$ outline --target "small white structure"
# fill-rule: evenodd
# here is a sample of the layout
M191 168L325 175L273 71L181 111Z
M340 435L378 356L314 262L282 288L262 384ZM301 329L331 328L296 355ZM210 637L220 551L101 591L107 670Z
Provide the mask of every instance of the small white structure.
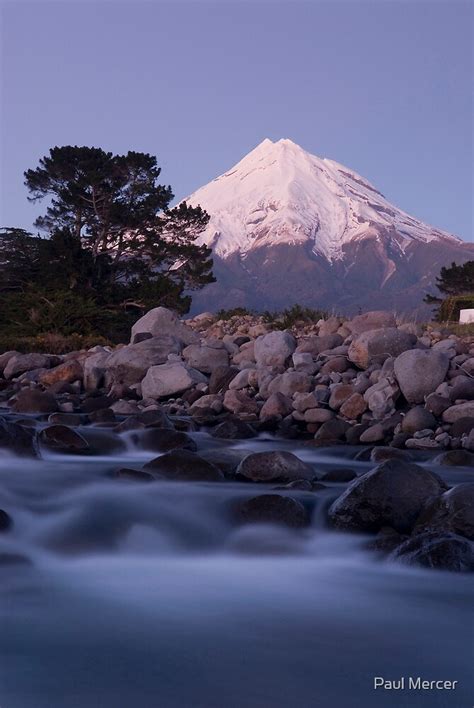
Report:
M460 312L459 319L459 323L461 324L474 323L474 309L461 309Z

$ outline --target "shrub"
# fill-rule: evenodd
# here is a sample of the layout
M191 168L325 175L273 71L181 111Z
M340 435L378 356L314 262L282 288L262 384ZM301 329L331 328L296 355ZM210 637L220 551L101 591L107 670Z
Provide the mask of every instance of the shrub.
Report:
M474 293L472 294L466 294L447 297L441 303L436 318L440 322L458 322L459 318L460 310L474 308Z
M227 310L223 309L219 310L216 314L217 320L229 320L233 317L251 316L255 314L255 313L251 311L244 307L237 307Z
M75 333L67 336L51 332L39 335L26 337L11 335L0 335L0 353L14 350L23 353L27 353L34 352L41 353L62 354L83 349L89 349L94 346L99 345L106 346L112 344L109 340L99 335L82 335Z
M324 311L295 304L291 307L279 312L274 312L264 311L263 318L265 322L271 325L276 329L290 329L301 323L315 323L321 319L327 319L328 314Z

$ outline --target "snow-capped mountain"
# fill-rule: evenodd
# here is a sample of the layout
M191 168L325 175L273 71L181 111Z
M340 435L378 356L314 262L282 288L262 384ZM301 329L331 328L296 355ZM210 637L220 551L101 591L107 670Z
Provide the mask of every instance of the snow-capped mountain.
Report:
M312 155L287 138L276 142L266 139L236 165L186 199L193 206L199 205L211 215L210 223L199 240L213 247L217 283L206 287L195 299L195 307L215 309L243 305L259 308L279 308L295 303L351 310L370 305L377 294L377 304L410 311L421 305L422 295L433 281L441 266L453 261L462 262L474 257L474 246L422 222L394 206L360 174L331 160Z

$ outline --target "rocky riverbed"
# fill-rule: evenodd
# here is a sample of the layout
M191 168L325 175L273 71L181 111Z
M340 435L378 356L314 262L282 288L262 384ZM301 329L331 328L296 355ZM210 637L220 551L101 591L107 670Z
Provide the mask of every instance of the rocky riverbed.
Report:
M472 649L471 603L474 565L473 384L474 345L471 341L411 325L397 326L390 313L373 312L344 323L335 318L286 331L273 330L259 318L244 317L218 322L208 314L185 323L160 307L134 325L130 344L63 355L9 352L0 355L0 571L2 575L1 702L13 708L143 708L299 706L327 705L408 706L457 706L469 701ZM373 676L396 679L400 675L460 681L455 695L415 692L403 696L373 693ZM443 653L435 649L442 635Z

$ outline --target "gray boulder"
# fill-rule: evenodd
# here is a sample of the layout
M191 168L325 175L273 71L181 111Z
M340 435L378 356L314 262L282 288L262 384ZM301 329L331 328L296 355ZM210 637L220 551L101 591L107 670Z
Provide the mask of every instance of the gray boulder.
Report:
M3 372L4 378L9 379L17 377L26 372L38 369L46 369L61 362L60 358L46 354L32 353L30 354L17 354L9 358Z
M393 327L387 327L385 328L365 331L354 339L349 348L348 359L358 366L359 368L366 369L373 363L383 363L389 356L397 356L403 352L410 349L415 345L417 340L416 336Z
M401 533L406 533L412 530L421 512L428 501L441 495L446 489L444 482L435 474L417 465L393 459L382 463L372 470L352 482L342 495L329 508L329 519L333 526L339 529L366 532L378 532L382 527L389 526Z
M270 451L266 452L251 453L244 458L239 465L236 471L238 475L254 482L265 482L282 481L289 482L302 479L312 480L315 476L314 469L302 461L292 453L284 451Z
M176 314L167 308L162 307L158 307L149 311L132 326L131 333L131 344L135 343L143 334L149 334L153 337L157 337L170 336L186 345L199 342L199 335L186 325L180 321Z
M201 372L187 366L181 362L171 362L150 367L142 381L142 394L143 398L157 399L176 395L188 390L199 383L206 383L207 379Z
M442 420L447 423L454 423L464 418L471 419L469 418L474 418L474 401L467 401L467 402L455 405L448 408L443 412L442 416Z
M229 356L227 351L224 346L220 347L208 346L196 344L191 344L183 350L182 355L188 365L189 366L196 369L201 372L211 374L216 368L221 367L228 366L229 362Z
M408 565L415 565L440 570L447 570L457 572L468 572L474 569L474 552L472 544L466 539L453 533L432 533L418 534L407 540L392 552L389 558Z
M422 406L415 406L407 412L402 421L402 431L411 434L424 429L433 429L436 425L436 420L432 413Z
M402 353L396 358L394 365L394 371L401 390L408 403L422 403L427 396L435 391L439 385L443 382L449 367L449 359L445 353L428 350L413 349Z
M151 367L165 363L168 358L169 354L179 354L182 346L176 338L168 336L154 337L135 344L129 345L116 350L105 361L106 372L105 379L108 386L115 384L123 384L128 386L140 382Z
M296 340L290 332L286 331L274 331L256 338L254 349L255 359L258 367L269 367L279 370L283 370L286 362L296 349Z
M385 311L371 311L355 317L344 325L349 329L352 334L358 335L364 332L372 330L377 330L383 328L396 328L396 321L393 313Z
M451 489L432 501L420 517L417 524L417 531L449 531L474 541L474 483L462 483Z

